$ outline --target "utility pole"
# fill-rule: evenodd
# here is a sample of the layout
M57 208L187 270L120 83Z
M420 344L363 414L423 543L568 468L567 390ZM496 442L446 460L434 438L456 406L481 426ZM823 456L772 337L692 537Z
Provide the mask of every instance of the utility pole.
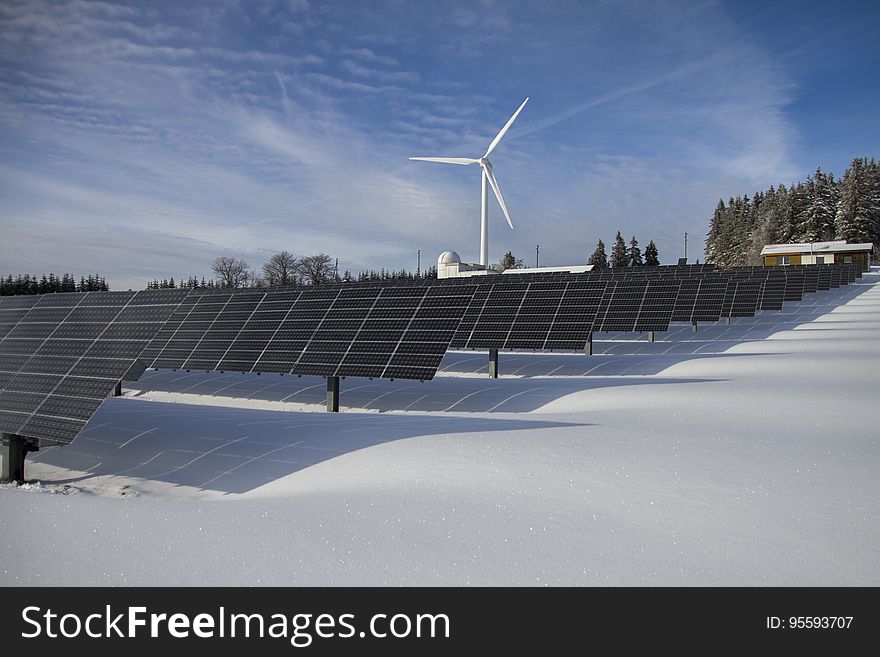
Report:
M687 243L688 235L686 231L684 234L684 254L685 262L687 259Z
M539 266L539 244L536 244L536 268L540 267Z
M416 279L420 278L420 250L421 249L417 250L417 266Z
M339 280L338 273L338 258L336 258L335 263L334 274L334 278L337 282Z

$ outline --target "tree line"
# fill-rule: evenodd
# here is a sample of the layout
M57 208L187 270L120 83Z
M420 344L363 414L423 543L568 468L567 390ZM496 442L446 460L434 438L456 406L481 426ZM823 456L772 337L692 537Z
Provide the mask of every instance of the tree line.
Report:
M349 270L339 273L337 260L324 253L298 258L285 250L272 256L258 271L242 258L222 256L215 259L211 267L214 277L207 280L191 276L185 281L176 284L173 278L160 281L155 279L147 285L152 288L181 287L210 287L237 288L285 285L318 285L335 282L358 282L405 279L436 279L438 268L434 265L413 272L404 268L397 270L363 270L356 275ZM659 265L659 255L653 240L649 242L643 254L634 235L628 248L618 230L610 261L605 255L605 244L600 240L594 253L587 262L597 268ZM490 265L491 269L502 272L508 269L520 269L525 267L524 260L507 251L497 262Z
M610 260L606 252L605 243L599 238L596 248L587 260L587 264L592 265L594 269L619 268L649 266L658 266L660 263L658 250L653 240L649 241L643 253L635 236L632 236L628 246L618 229L611 252Z
M706 261L721 266L761 265L761 249L767 244L845 240L851 243L879 242L880 238L880 166L874 159L854 158L840 180L818 168L806 181L792 184L787 187L783 184L755 193L751 199L746 195L719 201L711 220L706 242Z
M84 276L77 281L73 275L66 273L59 277L52 273L39 275L21 274L14 276L10 274L4 278L0 278L0 296L26 295L63 292L109 291L109 288L104 277L97 274Z
M147 289L215 287L226 288L281 286L317 285L336 282L361 282L379 280L410 279L428 279L437 277L436 265L413 272L405 269L395 270L391 269L367 270L354 274L349 270L339 273L338 261L325 253L298 257L286 251L282 251L270 257L258 270L250 265L245 259L232 256L219 256L212 262L211 269L213 276L209 278L192 276L177 281L173 278L160 280L155 278L147 283Z

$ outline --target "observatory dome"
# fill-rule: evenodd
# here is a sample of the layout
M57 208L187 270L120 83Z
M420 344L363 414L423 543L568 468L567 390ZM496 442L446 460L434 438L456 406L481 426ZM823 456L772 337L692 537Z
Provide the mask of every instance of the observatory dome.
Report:
M444 251L438 258L438 265L445 265L461 263L461 258L456 252L452 251Z

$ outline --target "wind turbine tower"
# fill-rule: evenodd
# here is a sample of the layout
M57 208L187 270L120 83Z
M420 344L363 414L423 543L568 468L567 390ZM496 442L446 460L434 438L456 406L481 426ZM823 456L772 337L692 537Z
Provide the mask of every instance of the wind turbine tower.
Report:
M410 157L409 160L416 160L461 165L479 164L481 171L481 227L480 250L480 265L488 268L488 188L491 186L510 228L513 229L513 225L499 186L493 172L493 166L489 159L490 155L510 128L528 101L528 96L491 142L483 156L479 158L423 157Z

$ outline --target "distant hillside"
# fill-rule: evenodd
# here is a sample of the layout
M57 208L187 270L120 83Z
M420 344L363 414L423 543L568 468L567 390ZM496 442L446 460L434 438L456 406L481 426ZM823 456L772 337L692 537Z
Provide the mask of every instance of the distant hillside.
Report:
M844 239L851 243L871 242L880 243L880 165L872 158L855 158L840 180L818 168L806 181L793 184L787 188L782 184L757 193L750 199L747 195L729 199L726 205L721 199L712 217L706 243L706 261L722 266L736 266L761 264L760 251L766 243L806 242Z

